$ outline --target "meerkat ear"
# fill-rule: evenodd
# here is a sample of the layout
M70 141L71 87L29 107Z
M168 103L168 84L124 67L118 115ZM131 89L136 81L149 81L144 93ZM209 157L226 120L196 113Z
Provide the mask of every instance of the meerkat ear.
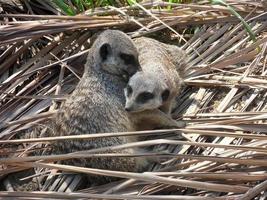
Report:
M162 101L166 101L168 98L170 94L170 92L167 88L166 90L164 90L161 96L162 97Z
M112 50L110 44L106 43L104 44L100 47L100 56L103 61L107 59L108 57L112 52Z

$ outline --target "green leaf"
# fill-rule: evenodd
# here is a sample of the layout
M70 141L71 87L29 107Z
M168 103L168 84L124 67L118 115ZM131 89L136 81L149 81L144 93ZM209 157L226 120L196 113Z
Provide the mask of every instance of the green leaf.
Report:
M81 0L74 0L74 5L78 8L79 12L84 12L85 10L84 11L83 1Z
M54 3L64 12L68 15L74 16L76 14L75 11L62 0L53 0Z

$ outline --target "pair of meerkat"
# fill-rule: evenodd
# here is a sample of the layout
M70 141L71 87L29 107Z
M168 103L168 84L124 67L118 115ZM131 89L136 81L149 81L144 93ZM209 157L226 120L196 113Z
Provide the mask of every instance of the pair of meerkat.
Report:
M149 129L153 129L157 126L178 127L181 125L158 109L144 111L134 114L125 111L124 106L125 102L124 89L128 83L125 77L131 77L137 72L141 70L138 55L138 51L134 43L127 35L120 31L112 30L106 30L99 35L94 42L88 54L87 60L82 78L74 91L62 106L56 118L51 136L60 136L96 133L115 132L127 132L131 131L142 130L143 124ZM108 157L102 158L74 159L62 162L64 163L87 167L123 171L142 171L148 164L147 160L143 158L125 157L112 158ZM95 138L90 140L62 141L52 144L54 153L67 153L105 147L119 145L129 143L137 140L137 137L116 137L116 134L112 138ZM94 177L92 182L97 183L101 183L109 181L110 177ZM121 153L133 153L139 150L129 149L118 151Z
M141 38L134 39L134 42L139 54L139 61L142 69L133 75L130 79L124 91L126 99L125 110L133 114L138 115L138 113L150 110L160 109L160 110L170 116L172 106L176 96L177 96L180 91L181 86L183 82L182 79L186 65L186 53L178 47L173 45L169 45L162 43L150 38L141 37ZM177 125L181 127L184 126L184 122L177 122Z

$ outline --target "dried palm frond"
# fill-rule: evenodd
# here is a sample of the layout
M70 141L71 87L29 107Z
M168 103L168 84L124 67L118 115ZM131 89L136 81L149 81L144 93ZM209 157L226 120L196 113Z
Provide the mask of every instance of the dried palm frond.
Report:
M4 180L2 186L10 191L0 193L0 197L16 197L36 199L75 199L79 198L96 199L228 199L265 199L267 195L267 149L267 126L266 122L267 116L267 49L266 14L260 1L227 1L244 17L256 35L257 41L253 43L240 22L224 7L207 3L197 4L179 4L162 2L141 4L118 8L100 8L75 16L45 15L25 15L26 11L20 10L4 9L0 17L1 21L0 30L0 147L1 165L0 178ZM159 130L123 133L115 133L122 136L141 135L153 135L153 139L117 146L59 155L29 156L34 151L45 151L50 148L48 143L57 140L81 140L99 137L112 137L113 133L89 134L65 137L20 139L20 134L36 125L46 128L43 122L52 120L60 104L74 89L82 74L87 50L91 45L91 37L94 33L107 28L119 28L129 33L132 37L146 35L174 44L180 44L187 53L189 65L183 90L177 98L177 105L172 114L175 119L182 119L188 123L184 129ZM51 162L73 158L102 157L129 157L134 156L154 158L160 162L151 166L151 172L137 173L104 170L56 164ZM30 168L35 170L33 174L23 176L23 180L35 180L39 192L12 192L13 179L10 174ZM123 180L105 185L91 187L75 192L83 182L82 174L94 174L119 177ZM131 154L105 153L106 149L115 150L135 147L146 147L152 149L148 154ZM179 141L177 132L183 132L191 141ZM163 39L153 33L164 35ZM166 7L171 6L171 10Z

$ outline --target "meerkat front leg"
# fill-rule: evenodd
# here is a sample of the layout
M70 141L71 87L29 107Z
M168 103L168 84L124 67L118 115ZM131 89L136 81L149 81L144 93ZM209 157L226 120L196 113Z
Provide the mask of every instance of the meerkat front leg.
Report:
M158 109L156 109L148 112L147 117L153 122L157 123L159 126L168 127L182 128L186 126L185 122L181 121L177 121L171 118L171 116L165 113Z
M133 121L137 124L141 126L154 127L152 128L163 127L170 127L181 128L185 126L186 125L185 123L181 121L177 121L171 118L170 116L158 109L154 109L156 110L148 110L141 112L135 113L131 113L131 114L133 117Z

